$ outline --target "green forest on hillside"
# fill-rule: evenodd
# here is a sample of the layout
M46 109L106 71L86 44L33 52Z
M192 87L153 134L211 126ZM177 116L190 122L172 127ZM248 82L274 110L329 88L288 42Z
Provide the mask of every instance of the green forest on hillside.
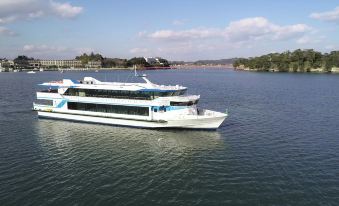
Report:
M104 57L100 54L99 53L95 54L93 52L89 54L85 53L79 56L76 56L75 60L80 60L84 65L88 63L90 61L98 61L102 62L102 66L107 68L112 67L123 67L121 68L131 67L135 65L141 68L148 67L166 67L170 66L167 60L162 58L158 57L159 61L159 63L153 64L152 65L147 62L146 61L144 57L134 57L130 59L110 58Z
M260 71L269 71L273 70L283 72L309 72L315 69L319 69L324 72L331 72L332 68L336 68L339 67L339 51L333 51L329 53L323 53L310 49L304 50L298 49L292 52L288 51L281 53L272 53L264 55L258 57L244 58L240 58L234 61L233 66L239 69L246 69Z

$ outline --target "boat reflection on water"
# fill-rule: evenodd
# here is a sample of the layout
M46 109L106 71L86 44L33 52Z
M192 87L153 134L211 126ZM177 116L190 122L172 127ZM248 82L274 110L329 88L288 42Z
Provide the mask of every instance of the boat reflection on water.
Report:
M44 119L39 119L35 125L38 136L38 141L44 150L58 150L58 154L73 152L85 149L92 153L104 153L109 151L112 153L128 153L128 155L133 155L133 153L142 154L150 153L159 154L163 154L169 152L177 155L189 152L211 150L224 147L224 142L220 139L220 134L216 131L177 130L156 130L122 127L118 127L103 125L79 123L75 122L59 121Z
M116 203L116 198L128 193L127 197L123 196L121 202L126 203L132 201L132 205L138 205L140 199L160 197L159 194L164 194L170 191L169 195L178 194L183 190L189 190L205 183L203 183L216 168L209 167L210 160L216 161L214 154L226 149L218 132L182 130L154 130L81 123L41 119L36 120L32 124L38 147L39 158L38 163L42 174L33 179L37 184L50 185L47 190L51 190L56 195L55 199L65 201L74 196L86 198L107 198L100 201L115 201L111 204ZM201 173L204 168L208 168L205 172ZM155 202L149 202L150 206ZM96 196L90 194L101 194ZM91 199L86 202L94 201Z

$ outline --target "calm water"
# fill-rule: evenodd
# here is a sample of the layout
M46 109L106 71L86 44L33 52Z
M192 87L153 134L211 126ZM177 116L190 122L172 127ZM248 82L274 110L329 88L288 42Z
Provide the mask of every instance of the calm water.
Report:
M133 81L133 73L124 71L105 72L101 73L77 72L64 74L49 72L35 74L17 73L0 73L0 205L7 205L339 205L339 75L310 74L258 73L235 72L228 70L200 70L147 71L152 81L162 84L181 84L189 87L189 94L201 94L201 107L222 111L229 107L230 116L216 132L180 130L153 130L129 128L39 119L31 109L38 83L65 77L79 79L85 76L92 76L104 80Z

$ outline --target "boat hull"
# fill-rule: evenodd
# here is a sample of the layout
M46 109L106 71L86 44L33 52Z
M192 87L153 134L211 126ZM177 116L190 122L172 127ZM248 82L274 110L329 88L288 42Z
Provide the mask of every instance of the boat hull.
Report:
M58 119L83 122L104 124L113 125L127 126L131 127L148 128L173 128L194 129L198 129L215 130L220 126L227 116L226 114L222 116L214 117L203 118L187 119L176 120L160 121L148 121L128 119L110 118L93 116L74 114L67 114L63 113L51 112L38 111L38 116L46 118Z

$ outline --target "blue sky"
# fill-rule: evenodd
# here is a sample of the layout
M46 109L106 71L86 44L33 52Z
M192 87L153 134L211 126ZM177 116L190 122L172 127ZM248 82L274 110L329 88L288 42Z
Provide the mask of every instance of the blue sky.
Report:
M88 0L0 0L0 57L13 58L22 54L43 59L71 59L84 52L94 51L108 57L130 58L136 56L159 56L172 60L185 60L212 59L255 56L271 52L279 52L300 48L305 49L312 48L324 52L339 49L339 1L302 0L296 1L275 1L263 0L251 1L240 0L234 1L212 0L185 0L157 1L153 0L135 1L102 0L98 1Z

